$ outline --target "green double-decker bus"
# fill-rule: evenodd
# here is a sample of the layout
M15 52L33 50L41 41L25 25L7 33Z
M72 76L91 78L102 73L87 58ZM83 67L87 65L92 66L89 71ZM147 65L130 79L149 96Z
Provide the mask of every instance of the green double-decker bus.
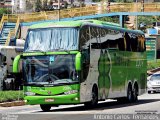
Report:
M23 88L25 97L24 98L27 103L32 105L36 104L40 104L41 109L44 111L48 111L53 106L68 104L77 104L84 103L85 106L96 106L99 101L109 99L116 99L119 101L133 102L137 100L137 96L143 94L146 88L146 65L147 67L145 40L143 32L122 28L117 24L95 20L81 20L77 21L62 21L54 23L50 22L46 23L41 23L31 26L28 30L23 54L18 55L14 60L13 69L14 74L19 72L20 61L21 61L24 81Z

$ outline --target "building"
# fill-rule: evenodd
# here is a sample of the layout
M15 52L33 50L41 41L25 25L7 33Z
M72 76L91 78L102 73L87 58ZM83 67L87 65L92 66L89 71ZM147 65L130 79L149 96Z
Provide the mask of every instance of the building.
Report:
M4 0L0 2L0 8L11 8L12 7L11 2L11 0Z

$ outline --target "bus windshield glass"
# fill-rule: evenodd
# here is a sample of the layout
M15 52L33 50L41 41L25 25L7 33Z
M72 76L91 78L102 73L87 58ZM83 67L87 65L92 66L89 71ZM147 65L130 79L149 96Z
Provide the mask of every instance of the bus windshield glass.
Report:
M23 63L24 79L26 84L38 84L42 85L47 84L66 84L78 82L78 74L76 73L75 66L75 55L71 55L72 54L68 55L55 55L45 56L25 57L23 61Z
M77 50L78 48L78 40L79 28L75 27L64 27L66 28L60 27L53 27L51 28L46 28L34 29L30 29L28 32L28 36L27 34L26 41L24 50L25 52L40 51L45 51L43 52L52 51L71 50Z

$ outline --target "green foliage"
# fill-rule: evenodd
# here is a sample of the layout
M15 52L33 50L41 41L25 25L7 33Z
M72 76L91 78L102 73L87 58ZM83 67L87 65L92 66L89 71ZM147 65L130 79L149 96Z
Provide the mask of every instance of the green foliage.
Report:
M67 10L68 4L65 0L64 3L64 8L66 8Z
M44 0L43 3L43 10L45 10L47 6L48 0Z
M100 2L102 0L92 0L92 2Z
M6 8L0 8L0 18L1 18L3 14L10 14L12 12L10 11Z
M152 16L138 16L138 25L142 22L146 24L147 26L147 28L149 28L153 26L153 22L157 22L157 21L156 17Z
M142 22L143 23L147 25L141 28L140 29L140 25L138 29L144 31L142 32L146 32L147 27L148 28L152 28L153 26L153 22L155 22L159 21L160 17L152 16L138 16L138 24L139 26Z
M32 2L28 0L26 2L26 9L29 10L33 9L33 5L34 6Z
M101 18L98 18L98 20L104 21L108 22L119 23L119 18L117 17L105 17Z
M37 0L35 4L35 10L36 12L40 12L42 9L43 8L41 0Z
M0 104L2 102L6 102L15 101L19 99L20 100L24 99L23 98L23 91L0 91Z
M149 70L150 70L160 67L160 59L156 60L155 62L155 60L151 61L146 62L148 63L147 68Z

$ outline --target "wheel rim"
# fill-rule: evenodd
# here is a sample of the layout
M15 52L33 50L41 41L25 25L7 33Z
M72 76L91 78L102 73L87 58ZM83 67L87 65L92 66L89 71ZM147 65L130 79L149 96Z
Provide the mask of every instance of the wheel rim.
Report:
M130 86L128 89L128 97L129 103L132 99L132 91Z
M133 93L134 100L137 100L137 90L134 86Z

